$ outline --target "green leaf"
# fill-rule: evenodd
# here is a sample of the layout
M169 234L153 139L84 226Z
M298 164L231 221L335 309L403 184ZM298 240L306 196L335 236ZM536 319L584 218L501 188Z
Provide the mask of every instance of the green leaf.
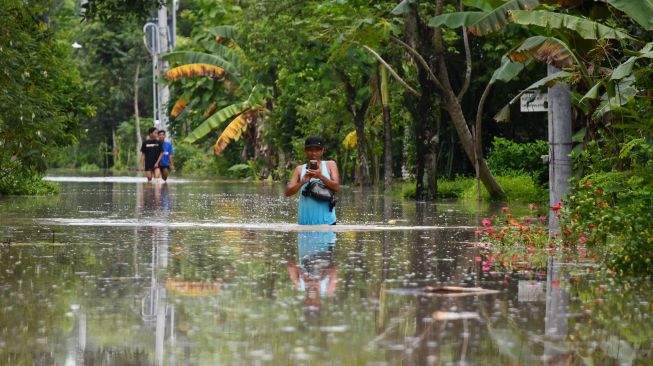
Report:
M415 4L415 0L403 0L392 10L391 14L396 15L402 15L410 11L413 4Z
M212 28L208 29L208 33L216 37L220 37L230 39L236 39L238 35L236 27L231 25L221 25L223 26L219 26Z
M221 123L233 116L241 113L248 109L250 106L248 102L243 102L230 105L222 109L215 113L196 128L184 139L184 142L192 143L207 135L209 133L214 129L219 127Z
M509 106L518 100L526 91L531 90L538 89L545 86L550 87L554 85L558 80L566 79L573 75L572 73L565 71L559 71L559 72L549 75L539 80L520 92L505 106L494 117L495 121L500 122L509 122Z
M233 64L219 56L201 52L172 52L162 56L163 59L172 63L190 64L199 63L209 64L223 68L227 73L229 78L235 81L239 80L239 69Z
M603 84L603 80L601 80L593 86L580 100L579 103L585 103L586 100L592 99L596 99L598 98L598 94L600 89Z
M585 39L595 40L602 39L609 39L632 40L633 38L628 34L622 31L581 17L547 11L534 11L512 10L510 13L510 18L512 22L522 25L530 25L553 29L568 29L575 32Z
M492 11L503 4L501 1L495 0L463 0L463 4L468 7L472 7L480 9L485 12L490 12Z
M631 75L635 62L641 58L653 58L653 51L650 50L653 48L653 43L648 43L643 47L641 51L637 52L634 56L632 56L625 62L617 66L612 73L610 80L620 80Z
M450 28L458 28L464 26L469 26L476 23L487 14L483 12L456 12L454 13L450 13L444 14L431 18L428 24L431 27L439 27L443 25Z
M533 59L529 57L527 61L523 62L518 62L510 60L507 56L503 56L501 60L501 66L495 70L489 83L493 83L497 80L501 81L506 82L513 80L527 65L531 63Z
M620 10L630 17L647 30L653 30L653 0L639 0L635 1L631 0L608 0L607 2L614 7Z
M518 10L531 10L540 5L539 0L512 0L488 13L477 21L477 22L469 27L469 32L477 36L484 35L503 29L507 25L508 21L507 15L509 11Z
M567 45L566 43L554 37L536 36L527 39L517 48L513 51L509 52L509 57L514 60L525 57L527 55L534 57L539 60L556 67L560 69L568 67L575 63L578 66L583 67L576 56Z

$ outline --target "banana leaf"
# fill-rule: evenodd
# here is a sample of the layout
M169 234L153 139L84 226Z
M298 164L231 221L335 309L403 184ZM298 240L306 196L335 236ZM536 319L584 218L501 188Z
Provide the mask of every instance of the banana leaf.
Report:
M647 30L653 30L653 0L606 0L610 5L620 10L630 17Z
M250 107L249 102L245 102L232 104L222 109L215 113L196 128L184 139L185 142L192 143L204 137L214 129L219 127L226 120L233 116L241 113Z
M238 80L240 73L239 69L234 65L225 59L219 56L201 52L191 52L174 52L166 54L162 58L167 61L174 63L189 64L208 64L220 67L224 69L232 80Z
M572 15L550 12L552 11L534 11L512 10L509 13L510 20L516 24L525 25L530 25L553 29L568 29L575 32L583 38L592 40L605 39L634 40L628 33L593 21L588 19Z

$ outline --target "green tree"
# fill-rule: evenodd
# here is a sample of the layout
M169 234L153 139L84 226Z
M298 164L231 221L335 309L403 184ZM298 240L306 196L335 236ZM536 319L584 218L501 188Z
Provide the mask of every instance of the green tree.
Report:
M57 40L51 25L53 16L49 1L30 1L10 0L0 3L0 16L4 24L0 31L0 69L3 75L0 79L0 171L0 194L37 193L26 183L37 181L46 169L48 159L55 147L70 145L76 141L75 134L81 119L94 113L93 107L88 104L88 92L72 59L72 49L68 43Z

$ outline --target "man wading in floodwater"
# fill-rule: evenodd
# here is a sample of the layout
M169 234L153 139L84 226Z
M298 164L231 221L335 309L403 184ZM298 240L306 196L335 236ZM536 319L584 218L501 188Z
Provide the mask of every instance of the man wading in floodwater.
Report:
M296 167L285 191L285 196L291 196L301 190L298 212L298 223L301 225L333 225L336 223L335 204L334 198L330 202L324 198L320 198L316 195L309 194L310 185L321 183L334 193L339 191L339 174L337 166L334 161L325 161L321 160L324 150L324 141L319 137L309 137L305 142L304 150L308 160L307 164L300 165ZM325 191L324 186L321 191Z
M141 169L145 169L148 183L152 180L153 171L158 167L159 160L161 159L162 151L161 143L159 141L157 137L157 128L151 127L148 131L148 140L144 141L141 147L141 152L140 163Z

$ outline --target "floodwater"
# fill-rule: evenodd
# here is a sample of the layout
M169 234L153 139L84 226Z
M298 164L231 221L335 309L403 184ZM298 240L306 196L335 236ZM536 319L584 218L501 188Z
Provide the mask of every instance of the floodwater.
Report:
M417 203L351 187L343 187L337 208L338 226L308 228L295 225L297 197L285 198L280 184L172 179L166 184L146 184L141 177L49 177L61 183L61 195L50 197L1 197L0 206L0 365L11 365L653 365L653 291L650 278L621 280L590 266L566 265L550 261L548 268L522 273L509 273L482 265L483 257L473 243L479 215L454 202L431 204ZM425 290L442 285L478 288L477 292Z

